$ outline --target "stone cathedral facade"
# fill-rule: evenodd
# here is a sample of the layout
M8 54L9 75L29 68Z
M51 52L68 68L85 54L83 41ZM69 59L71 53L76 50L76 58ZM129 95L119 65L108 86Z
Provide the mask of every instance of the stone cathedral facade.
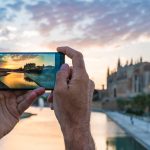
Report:
M117 70L113 72L110 73L110 71L108 67L107 78L107 89L108 97L114 99L112 98L127 97L132 97L143 93L150 94L150 62L144 62L143 63L142 58L140 58L140 61L134 64L133 65L133 60L131 60L130 65L127 61L126 65L122 66L121 63L120 58L118 61Z

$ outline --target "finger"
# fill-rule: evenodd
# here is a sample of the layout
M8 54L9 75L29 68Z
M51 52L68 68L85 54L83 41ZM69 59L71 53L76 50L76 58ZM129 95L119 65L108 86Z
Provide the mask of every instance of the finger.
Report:
M63 53L72 59L73 66L75 73L81 73L81 69L83 71L87 71L85 70L85 66L82 53L79 52L69 47L58 47L57 50L58 52L62 52Z
M53 90L48 97L47 101L49 102L47 103L53 103Z
M18 90L20 91L16 90L18 91L4 90L6 91L2 91L0 92L7 96L9 92L9 94L15 94L16 96L17 97L24 94L28 92L27 90Z
M18 105L18 111L21 115L33 102L33 101L43 94L44 94L45 90L45 89L41 87L39 88L38 88L34 90L29 92L22 96L22 100Z
M50 106L51 110L55 110L54 109L53 103L49 103L49 108Z
M30 93L31 92L33 91L31 90L24 92L19 92L18 90L18 94L16 91L15 95L19 98L17 98L17 102L18 104L25 99L26 95Z
M14 91L14 93L17 97L25 94L30 91L28 90L24 90L20 91Z
M53 90L48 97L47 102L48 100L49 106L51 109L52 110L54 110L53 101Z
M68 87L67 82L67 81L69 77L70 70L68 64L63 64L58 72L57 71L56 80L55 89L66 88Z

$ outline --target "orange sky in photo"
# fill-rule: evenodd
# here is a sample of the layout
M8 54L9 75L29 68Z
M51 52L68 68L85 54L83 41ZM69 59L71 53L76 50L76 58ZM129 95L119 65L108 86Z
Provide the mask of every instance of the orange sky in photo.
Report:
M21 68L23 68L25 64L30 63L36 63L37 66L42 66L43 64L46 65L54 65L55 61L55 55L53 54L49 55L45 54L40 55L34 58L25 58L27 59L23 58L21 61L21 59L17 60L13 59L9 53L9 55L5 54L5 55L2 59L4 62L5 60L5 63L1 63L1 68L15 69L23 67ZM31 55L32 57L32 54Z

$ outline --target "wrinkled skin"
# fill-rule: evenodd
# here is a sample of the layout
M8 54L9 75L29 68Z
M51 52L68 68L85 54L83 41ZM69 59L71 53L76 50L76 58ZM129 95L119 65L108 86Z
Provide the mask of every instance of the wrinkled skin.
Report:
M53 93L49 97L49 102L53 102L53 108L57 118L59 122L64 136L65 142L66 150L77 150L75 149L81 150L85 149L87 150L91 150L95 149L93 140L91 136L90 127L90 118L91 104L94 88L94 82L90 80L85 68L83 57L81 53L72 49L68 47L60 47L56 50L65 54L72 59L73 67L70 68L67 64L62 65L62 66L60 70L57 74L56 80L56 84Z

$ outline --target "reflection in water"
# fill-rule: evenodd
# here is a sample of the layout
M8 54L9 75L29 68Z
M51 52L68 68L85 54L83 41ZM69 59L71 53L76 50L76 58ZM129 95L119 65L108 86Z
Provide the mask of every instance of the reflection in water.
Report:
M27 119L21 120L20 122L11 133L4 138L0 141L0 150L51 150L49 149L58 150L65 150L64 146L63 137L60 128L53 111L51 111L47 108L44 108L41 112L39 108L38 108L31 107L28 111L29 112L38 114L35 116L33 116ZM91 129L94 140L95 141L97 150L144 150L141 145L140 145L134 140L127 136L124 131L113 122L109 119L108 119L106 115L102 113L92 113L91 120Z
M19 73L11 72L11 73L5 76L0 77L0 81L1 81L6 85L11 88L22 88L20 87L29 88L33 88L37 87L37 84L33 82L30 82L26 80L25 79L24 73Z
M29 78L30 77L24 76L24 79L29 82L35 82Z

